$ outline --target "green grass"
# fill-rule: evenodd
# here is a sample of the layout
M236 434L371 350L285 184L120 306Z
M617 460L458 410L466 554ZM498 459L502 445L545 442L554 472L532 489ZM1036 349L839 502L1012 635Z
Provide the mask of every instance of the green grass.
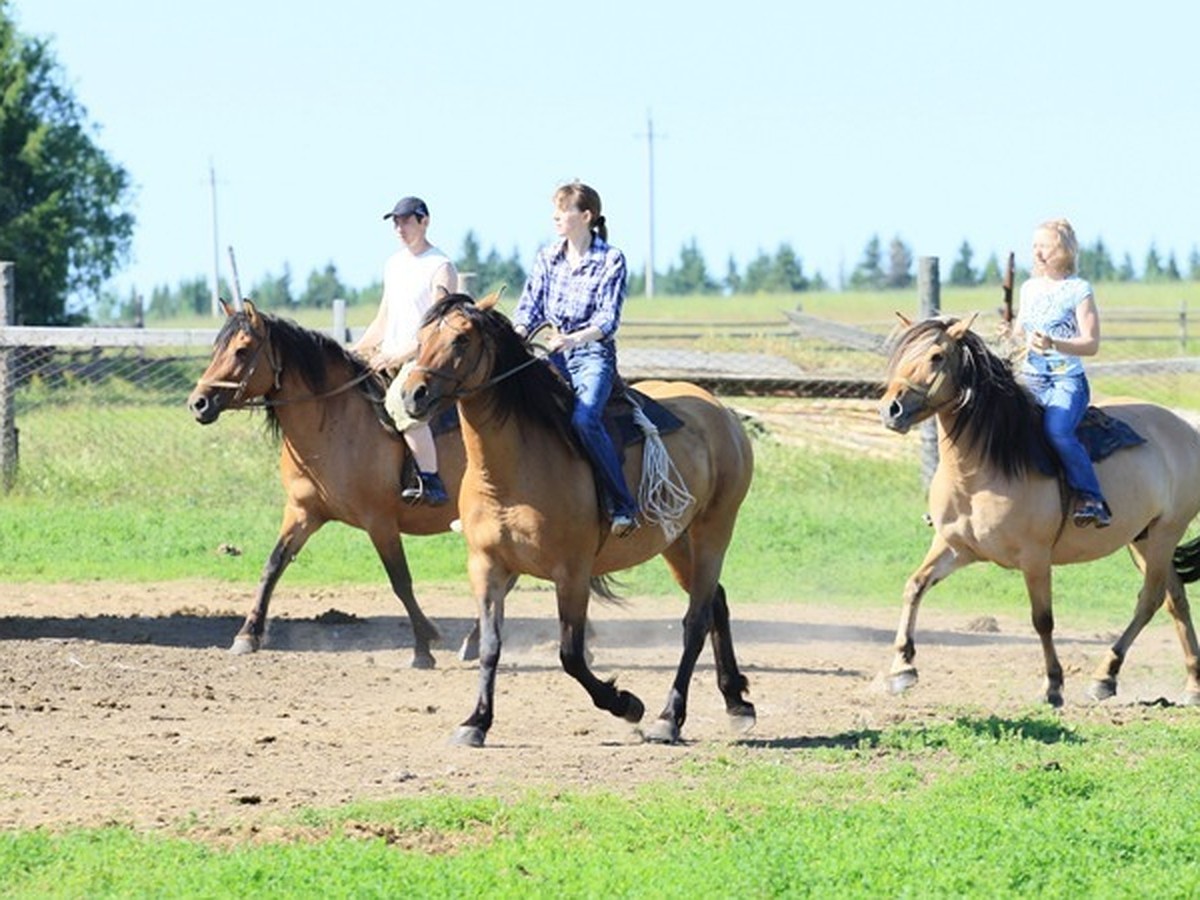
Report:
M628 796L610 792L536 792L511 800L438 796L310 811L267 829L283 837L267 841L236 835L213 842L182 825L170 834L138 834L122 828L65 832L11 832L0 837L0 863L6 896L155 896L446 897L766 897L770 896L907 897L1188 897L1200 890L1200 853L1193 811L1200 800L1200 784L1180 764L1200 752L1200 724L1192 712L1164 710L1141 722L1070 725L1039 711L1011 719L967 715L926 725L853 732L786 746L745 743L696 754L676 782L651 784Z

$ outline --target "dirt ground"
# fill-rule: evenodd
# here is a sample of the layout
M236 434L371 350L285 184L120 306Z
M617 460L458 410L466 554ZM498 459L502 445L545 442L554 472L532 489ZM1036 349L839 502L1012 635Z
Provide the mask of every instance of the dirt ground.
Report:
M168 583L144 585L0 585L0 828L127 823L142 830L192 823L215 828L256 828L301 807L330 807L350 800L448 793L517 795L531 788L628 790L647 781L685 777L688 764L726 753L799 755L815 747L856 744L860 732L903 722L931 722L961 714L1009 716L1027 714L1041 689L1041 653L1028 621L969 617L927 605L917 635L920 685L903 697L889 696L879 677L889 663L898 608L846 612L812 603L732 604L735 644L759 717L750 735L730 734L707 647L693 680L689 716L678 746L646 745L633 727L599 711L559 666L552 594L521 584L509 600L495 723L483 750L449 746L448 738L473 705L477 671L455 653L474 612L470 600L424 591L421 602L444 633L435 671L409 669L412 642L407 620L386 589L279 590L267 650L238 658L226 652L252 594L243 586ZM1067 673L1066 721L1152 716L1163 698L1176 698L1185 684L1181 656L1173 631L1160 615L1134 645L1116 700L1097 708L1082 696L1088 677L1115 634L1071 630L1068 611L1061 611L1058 645ZM661 709L679 656L682 599L631 600L623 607L594 605L594 669L642 697L650 717Z

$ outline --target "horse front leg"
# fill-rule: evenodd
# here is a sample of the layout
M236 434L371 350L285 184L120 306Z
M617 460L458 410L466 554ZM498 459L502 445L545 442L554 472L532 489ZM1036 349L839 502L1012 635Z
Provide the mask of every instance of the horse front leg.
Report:
M513 577L492 570L486 559L471 558L468 562L468 568L474 590L478 598L479 662L477 700L474 710L458 727L451 739L452 743L463 746L482 747L493 722L495 683L501 652L501 639L504 617L504 603L508 590L515 581Z
M308 540L322 525L323 521L311 518L300 509L289 506L285 509L279 537L263 568L254 604L245 619L230 648L231 654L242 655L256 652L266 644L265 631L270 601L278 580L291 562L299 553Z
M589 667L586 647L587 615L590 592L588 580L584 577L556 582L557 601L560 624L560 661L564 671L582 685L591 698L595 706L629 722L635 724L641 721L645 711L643 702L629 691L616 689L615 679L604 681L597 678Z
M1063 670L1053 642L1054 618L1052 608L1052 570L1048 560L1045 564L1023 571L1031 607L1032 624L1041 642L1045 666L1044 701L1056 708L1063 706Z
M922 563L906 582L900 619L894 643L895 653L886 684L891 694L900 694L913 687L918 682L918 673L914 664L915 654L914 636L917 616L922 598L929 589L947 577L954 571L970 563L974 559L957 552L938 534L934 538Z
M404 607L413 630L414 642L413 656L410 666L416 669L432 669L437 665L431 651L431 646L440 640L440 633L434 624L425 616L416 599L411 574L401 540L391 522L371 527L370 536L387 574L393 591Z

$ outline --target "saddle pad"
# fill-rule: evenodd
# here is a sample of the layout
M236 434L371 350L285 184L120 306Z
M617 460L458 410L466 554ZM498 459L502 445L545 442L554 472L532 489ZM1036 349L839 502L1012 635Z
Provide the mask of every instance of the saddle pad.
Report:
M1076 434L1092 462L1099 462L1121 448L1144 444L1146 440L1129 425L1094 406L1089 406L1076 430ZM1047 458L1038 453L1037 467L1043 474L1052 476L1057 474L1061 468L1056 458Z
M604 417L605 425L616 447L621 448L640 441L645 437L634 419L631 403L636 403L655 426L663 436L682 427L683 422L658 401L635 389L626 387L624 395L612 397L606 407Z

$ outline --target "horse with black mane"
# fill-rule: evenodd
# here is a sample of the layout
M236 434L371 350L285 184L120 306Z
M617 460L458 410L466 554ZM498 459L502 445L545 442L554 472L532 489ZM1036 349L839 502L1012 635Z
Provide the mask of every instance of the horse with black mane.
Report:
M752 482L752 447L737 416L700 387L680 382L644 382L634 386L669 409L683 426L661 436L662 445L690 497L672 521L645 524L627 537L615 537L606 527L594 475L569 423L573 393L565 381L531 350L497 309L495 293L477 304L464 294L444 297L428 311L421 331L419 356L401 386L407 413L421 419L457 402L467 459L459 495L459 511L468 548L468 577L480 607L480 671L476 707L453 736L460 745L481 746L492 724L505 598L521 573L554 582L560 626L560 658L563 668L586 689L596 706L635 724L645 715L641 699L595 677L588 666L584 644L589 594L601 577L661 554L690 601L683 621L683 652L663 712L644 732L647 740L675 742L686 717L689 682L706 636L711 636L719 688L734 727L747 728L754 724L754 707L742 697L748 683L738 669L731 640L728 604L719 578L738 512ZM624 470L629 484L640 485L645 452L628 454ZM642 500L644 515L654 507Z
M1144 578L1132 619L1094 673L1088 695L1100 701L1116 694L1118 673L1137 635L1165 601L1183 648L1187 678L1183 703L1200 704L1200 651L1183 582L1200 578L1200 541L1179 543L1200 511L1200 432L1163 406L1129 400L1115 400L1100 405L1101 410L1136 433L1133 442L1096 463L1097 475L1114 512L1111 528L1078 528L1068 522L1069 498L1065 482L1053 473L1053 458L1042 433L1041 409L1016 378L1008 362L997 356L970 328L973 319L934 318L906 326L891 350L886 388L879 405L883 424L899 433L932 416L936 418L939 458L928 492L929 514L935 533L924 560L907 581L889 680L893 691L904 691L916 682L914 631L919 604L928 589L968 563L986 561L1022 571L1045 661L1044 699L1055 707L1062 704L1063 670L1053 645L1052 566L1096 560L1126 546Z
M187 402L198 423L211 425L226 409L261 408L272 430L281 437L280 474L287 495L279 537L264 566L255 602L230 649L237 654L257 651L263 643L270 597L281 575L311 537L327 522L338 521L366 531L410 620L414 638L413 667L432 668L435 664L430 647L440 637L437 628L426 618L417 601L400 534L429 535L447 531L456 515L454 502L439 507L403 501L401 475L406 469L407 445L380 415L384 386L378 374L331 337L259 310L248 300L240 312L223 303L227 318L215 341L212 358ZM456 428L437 438L439 460L453 501L465 460L461 434ZM464 658L472 653L465 642Z

